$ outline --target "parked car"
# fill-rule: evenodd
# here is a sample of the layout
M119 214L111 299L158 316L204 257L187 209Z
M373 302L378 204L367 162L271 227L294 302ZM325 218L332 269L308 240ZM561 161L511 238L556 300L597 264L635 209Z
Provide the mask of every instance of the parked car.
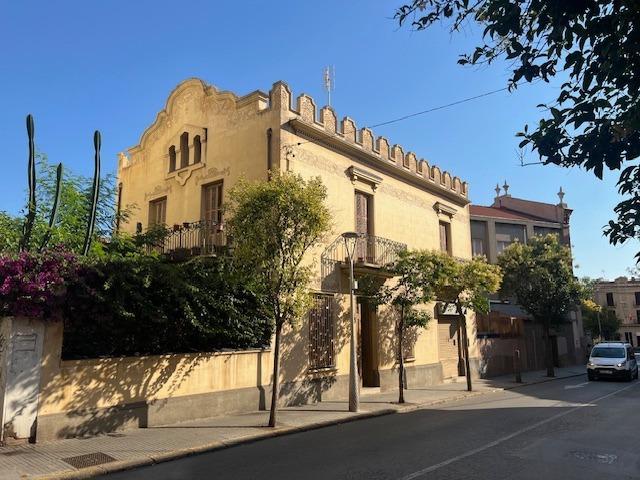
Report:
M638 361L632 346L630 344L622 342L604 342L594 346L591 352L587 366L588 380L595 380L599 378L621 378L628 381L638 378Z

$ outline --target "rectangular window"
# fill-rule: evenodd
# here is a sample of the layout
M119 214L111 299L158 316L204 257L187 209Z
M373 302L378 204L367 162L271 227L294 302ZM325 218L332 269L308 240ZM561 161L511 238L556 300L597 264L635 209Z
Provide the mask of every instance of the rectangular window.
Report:
M486 240L487 234L487 227L486 222L478 221L471 221L472 252L472 256L487 256Z
M166 212L167 198L163 197L149 202L149 220L148 222L150 227L157 225L166 225Z
M615 306L614 300L613 293L609 292L610 293L606 293L606 298L607 306L611 306L609 307Z
M333 301L333 297L329 295L316 294L313 298L312 308L309 312L309 363L311 369L331 368L335 366L334 345Z
M495 223L496 232L497 252L499 254L510 245L517 241L522 243L526 243L526 230L524 225L509 224L503 223Z
M640 324L640 310L636 310L636 323Z
M451 233L450 224L446 222L439 222L439 227L440 249L441 251L449 254L450 255L452 254L451 243Z
M635 303L636 305L640 305L640 292L635 292Z
M365 237L364 241L358 241L355 256L356 261L361 262L374 263L374 242L370 237L373 233L373 198L371 195L357 191L355 193L355 231Z
M206 254L210 254L215 252L217 247L225 246L226 242L225 234L222 227L223 221L223 211L222 207L223 191L223 182L220 181L202 186L201 220L200 239L202 252Z
M217 182L215 183L209 184L202 187L202 208L201 219L211 225L218 225L222 224L223 218L222 204L223 182Z

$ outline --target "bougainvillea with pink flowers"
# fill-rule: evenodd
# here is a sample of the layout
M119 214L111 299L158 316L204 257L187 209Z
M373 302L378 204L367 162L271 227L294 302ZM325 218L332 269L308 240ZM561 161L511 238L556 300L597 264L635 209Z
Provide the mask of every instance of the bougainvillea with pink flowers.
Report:
M51 314L63 301L66 285L77 275L79 263L75 255L61 248L52 248L42 253L24 252L17 255L0 255L0 316L16 316L45 317Z

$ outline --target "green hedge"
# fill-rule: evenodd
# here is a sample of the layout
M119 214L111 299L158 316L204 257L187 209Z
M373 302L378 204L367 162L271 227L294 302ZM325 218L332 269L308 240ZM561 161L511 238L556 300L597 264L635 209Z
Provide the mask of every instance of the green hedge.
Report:
M265 347L269 344L271 333L270 322L260 310L260 299L251 287L250 279L244 278L235 272L229 260L224 257L203 257L179 264L167 262L152 256L133 255L129 256L108 256L82 266L77 277L67 285L66 299L63 310L64 322L63 358L68 359L213 351L223 349L240 349Z

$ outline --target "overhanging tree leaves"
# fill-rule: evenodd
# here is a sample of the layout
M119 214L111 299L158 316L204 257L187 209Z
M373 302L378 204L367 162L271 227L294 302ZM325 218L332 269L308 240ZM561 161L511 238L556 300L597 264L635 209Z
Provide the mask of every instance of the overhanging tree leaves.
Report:
M443 302L454 304L460 321L460 328L462 336L462 344L464 349L465 369L468 391L472 390L471 374L469 359L466 316L467 309L476 313L487 313L489 309L489 294L496 292L500 286L502 277L500 268L495 265L488 264L483 257L476 257L469 261L459 260L438 251L442 270L441 279L436 289L437 299Z
M264 307L275 328L273 384L269 426L274 427L276 422L279 387L280 345L283 326L293 324L305 314L311 304L308 287L311 271L310 267L303 264L304 255L321 240L330 227L330 214L325 204L326 190L319 178L304 180L301 176L292 174L274 174L269 182L251 183L242 180L231 192L229 229L233 239L234 255L240 266L253 275L264 299Z
M415 0L396 9L395 17L401 24L410 23L417 31L449 19L452 31L458 31L469 22L474 22L483 28L483 43L471 53L461 56L458 63L477 65L501 59L510 62L513 68L508 87L515 90L521 82L548 81L559 73L568 79L561 85L555 102L540 105L547 113L532 130L526 126L518 135L523 137L520 147L531 146L545 164L585 167L601 179L605 169L617 170L640 156L640 26L640 3L636 0L584 0L580 1L522 0ZM618 184L619 192L627 198L615 207L617 219L604 228L612 244L640 237L640 165L628 165L622 170Z
M502 296L515 298L518 304L538 322L543 326L545 339L545 357L548 376L554 376L553 356L550 329L556 327L567 321L567 317L570 311L579 305L582 289L579 283L573 275L571 254L568 248L560 244L556 236L550 234L545 236L536 236L528 240L527 244L516 242L505 249L497 260L503 272Z

